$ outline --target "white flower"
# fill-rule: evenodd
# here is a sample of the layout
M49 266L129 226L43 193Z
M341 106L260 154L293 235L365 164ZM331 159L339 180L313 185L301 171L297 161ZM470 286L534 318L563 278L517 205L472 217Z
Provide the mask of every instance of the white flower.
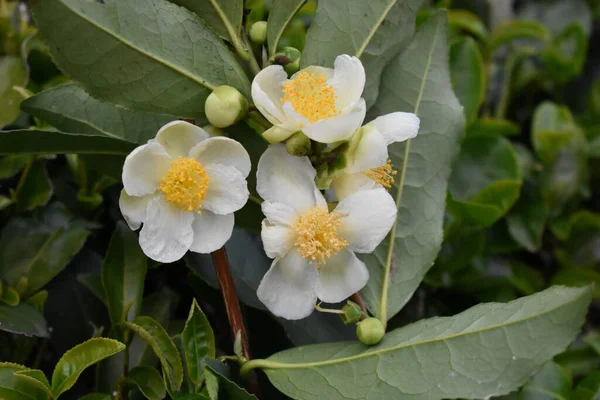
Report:
M348 148L342 156L344 160L345 166L334 173L334 177L331 183L331 188L339 201L358 191L379 188L390 188L396 173L388 157L388 144L404 141L415 137L419 131L420 119L413 113L395 112L377 118L357 131L348 144Z
M166 263L178 260L189 250L200 253L208 253L221 248L231 236L234 223L234 213L246 203L249 195L246 179L251 167L249 155L239 142L223 137L209 138L208 133L201 128L183 121L174 121L164 126L158 131L156 138L137 148L126 158L123 168L122 178L124 186L119 202L121 211L130 228L135 231L143 224L139 237L141 247L146 255L154 260Z
M288 80L287 75L282 66L274 65L267 67L256 76L252 84L252 96L255 106L274 126L263 134L273 144L284 140L297 131L301 131L314 141L325 143L331 143L347 139L360 127L364 119L366 110L365 100L361 97L365 83L365 72L360 59L346 55L339 55L334 62L334 69L312 66L299 71Z
M266 217L262 227L262 239L266 254L275 259L260 283L257 293L259 298L273 314L288 319L302 319L312 312L317 298L330 303L342 301L361 289L367 282L369 274L363 262L357 258L354 252L367 253L372 252L388 233L396 218L396 206L390 195L383 189L358 192L342 200L334 211L330 212L323 196L313 183L316 173L307 157L296 157L288 154L283 144L269 146L259 161L257 176L257 190L264 200L262 210Z

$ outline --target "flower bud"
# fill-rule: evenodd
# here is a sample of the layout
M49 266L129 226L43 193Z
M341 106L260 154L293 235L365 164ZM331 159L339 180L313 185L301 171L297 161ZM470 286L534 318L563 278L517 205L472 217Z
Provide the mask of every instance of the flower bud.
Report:
M286 142L286 149L289 154L296 156L305 156L309 154L311 149L311 141L306 135L301 132L295 132Z
M227 136L225 132L221 129L215 127L211 125L207 125L202 127L211 137L226 136Z
M339 314L341 318L346 325L355 324L359 322L362 317L362 311L360 307L355 303L351 301L348 301L347 304L342 307L343 314ZM328 205L329 207L329 202Z
M252 42L261 45L266 41L267 35L267 21L258 21L251 25L249 32L249 36Z
M216 88L207 98L205 104L205 111L207 118L211 125L218 128L224 128L233 125L243 117L247 111L248 107L248 103L245 97L236 89L230 86L224 85Z
M282 65L285 71L290 75L294 74L299 70L300 64L301 52L297 49L293 47L283 47L283 50L277 53L270 60L275 64Z
M270 144L276 144L281 142L289 138L294 132L289 131L277 126L274 126L264 131L262 135Z
M375 318L369 317L358 323L357 327L356 332L358 338L363 344L370 345L375 345L381 341L385 334L385 328L380 320Z

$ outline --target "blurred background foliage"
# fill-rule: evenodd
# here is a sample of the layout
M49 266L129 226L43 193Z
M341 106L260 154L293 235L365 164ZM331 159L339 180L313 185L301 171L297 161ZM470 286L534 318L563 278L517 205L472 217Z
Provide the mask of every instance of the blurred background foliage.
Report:
M413 299L390 323L392 329L429 316L455 314L479 302L506 301L534 293L554 284L583 285L594 281L596 293L582 336L552 363L546 365L521 392L507 397L513 399L597 399L600 394L600 167L600 46L600 0L429 0L418 11L417 28L438 8L448 8L451 75L455 92L463 106L468 126L450 179L442 250ZM233 342L210 256L194 255L166 267L147 262L137 246L136 236L123 227L118 206L120 172L124 157L81 154L55 155L1 155L0 164L0 360L23 364L50 373L65 351L110 329L116 311L106 299L103 272L110 263L138 263L136 279L121 282L124 290L134 294L133 309L153 318L172 336L181 332L195 297L215 331L216 357L233 353ZM169 118L128 111L96 101L58 71L32 25L26 2L0 0L0 127L7 129L60 129L66 132L106 132L144 143ZM248 229L237 229L227 248L247 323L253 355L261 358L294 345L354 338L354 330L341 324L335 315L316 314L300 322L274 320L256 299L255 288L269 265L257 235L261 213L251 203L235 217ZM85 372L65 398L76 398L91 391L110 393L120 376L110 364L123 361L114 357ZM306 30L316 9L316 1L307 2L286 29L279 45L303 49ZM271 5L269 0L246 0L246 27L266 19ZM132 345L129 366L160 363L142 340ZM241 126L231 131L255 157L267 146ZM284 397L263 381L266 398ZM225 365L215 361L214 368L235 380ZM146 394L148 389L133 385L132 391Z

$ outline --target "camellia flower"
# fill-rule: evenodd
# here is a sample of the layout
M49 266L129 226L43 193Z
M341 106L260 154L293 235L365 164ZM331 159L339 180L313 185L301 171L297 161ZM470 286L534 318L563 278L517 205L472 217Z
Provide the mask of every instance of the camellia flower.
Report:
M242 208L249 196L246 179L251 167L249 155L240 143L225 137L209 137L208 133L201 128L183 121L174 121L164 126L158 131L156 138L137 148L126 158L123 168L122 178L124 186L119 202L121 211L130 228L135 231L143 224L139 237L140 246L148 257L159 262L172 262L178 260L189 250L200 253L208 253L221 248L231 236L234 223L234 212Z
M266 254L275 259L260 283L257 293L259 298L273 314L288 319L302 319L312 312L317 298L330 303L342 301L361 289L367 282L369 274L365 265L353 252L366 253L372 252L388 233L396 218L396 206L391 196L383 189L358 192L345 198L331 212L323 196L314 183L316 172L308 158L289 155L284 145L271 145L262 156L259 162L257 176L257 190L264 200L262 210L266 217L262 225L262 239Z
M331 143L347 139L360 127L365 117L366 108L365 101L361 97L365 83L365 72L359 58L341 55L336 58L333 69L313 66L300 70L289 79L282 66L278 65L269 66L257 74L252 84L252 96L255 106L274 126L263 134L272 143L283 141L297 131L301 131L312 140L323 143Z
M390 188L396 174L388 157L388 144L414 138L418 133L420 122L419 118L413 113L395 112L377 118L357 131L348 144L348 148L342 155L344 167L334 172L331 188L339 201L355 192L376 188Z

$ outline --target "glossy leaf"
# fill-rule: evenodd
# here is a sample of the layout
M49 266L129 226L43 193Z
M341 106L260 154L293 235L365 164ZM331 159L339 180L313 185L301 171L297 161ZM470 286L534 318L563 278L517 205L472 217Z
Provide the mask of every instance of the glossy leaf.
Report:
M28 370L28 368L24 366L16 364L4 362L0 362L0 397L4 400L48 400L48 394L41 388L13 374L17 372Z
M2 291L0 297L0 301L10 306L17 306L20 302L20 296L18 292L13 288L6 286L5 286Z
M31 160L21 177L21 181L15 193L17 203L20 209L25 210L31 210L38 207L46 205L52 196L53 192L53 187L47 172L44 160L39 159L37 160Z
M76 346L65 353L57 363L52 376L52 392L55 398L59 396L74 385L82 372L87 368L106 358L122 351L127 347L124 344L112 339L104 338L94 338Z
M318 3L316 15L307 33L306 42L301 61L301 67L316 65L331 67L337 55L346 54L360 58L365 68L367 81L363 95L369 108L378 97L381 74L385 66L408 44L414 33L415 15L423 0L377 0L353 2L350 13L347 0L331 0Z
M600 255L597 250L600 239L600 214L591 212L584 210L580 210L569 217L565 233L565 237L561 238L565 241L561 247L556 250L558 261L565 267L580 267L592 269L600 264Z
M43 315L40 312L30 305L23 303L16 306L11 306L0 304L0 330L22 335L31 336L44 337L46 338L50 336L48 330L46 322Z
M96 100L84 91L78 84L66 84L37 94L22 102L21 107L24 111L50 124L63 132L92 134L113 137L140 144L144 143L153 138L161 127L175 118L173 117L141 112L132 111Z
M150 317L145 316L141 316L136 318L134 322L125 322L126 326L138 335L151 346L154 352L161 362L163 373L170 384L174 389L178 390L181 386L183 379L183 368L180 355L174 343L162 326L157 321Z
M276 53L279 41L284 31L294 16L307 0L274 0L267 22L267 43L270 56Z
M587 54L588 43L586 35L583 28L580 24L576 23L566 27L544 50L542 54L542 59L547 70L551 77L556 81L563 84L574 78L581 73Z
M572 400L593 400L597 399L600 395L600 371L596 370L582 380L577 386L572 396Z
M513 136L518 135L520 131L520 127L519 125L507 120L486 118L482 118L476 120L469 124L466 132L467 136L486 135Z
M148 366L140 365L130 370L127 378L129 382L135 384L146 399L153 400L161 400L165 398L166 394L165 384L163 378L155 368Z
M560 106L547 101L541 103L534 112L531 133L533 146L537 155L544 163L548 164L552 163L563 148L567 147L573 138L573 134L578 128L569 109L564 106Z
M543 199L540 190L539 184L532 182L526 182L522 189L518 200L507 216L507 222L509 231L514 240L531 253L539 250L542 242L542 238L549 212L548 206Z
M147 259L139 245L137 234L129 229L124 222L119 222L112 236L102 268L102 281L106 296L107 305L111 322L114 326L124 321L133 321L139 313L142 301L144 282L147 266Z
M186 363L190 380L197 385L201 384L203 376L206 357L213 359L216 357L215 346L215 340L213 331L208 320L194 298L184 329L181 334L181 338L183 346Z
M33 385L43 390L52 398L51 386L48 380L43 371L36 369L27 369L25 370L15 372L15 376L16 376Z
M464 127L463 111L452 91L448 66L446 28L446 17L442 12L424 24L409 47L386 68L382 76L381 94L370 113L370 118L396 111L415 112L422 120L417 138L389 146L389 154L392 164L399 170L397 179L390 191L398 206L397 220L390 233L372 254L361 257L369 267L370 279L361 293L370 310L386 320L395 315L408 301L433 263L441 245L446 192L451 163L458 152L460 138Z
M464 109L468 123L476 119L481 105L485 97L485 77L483 60L478 47L474 40L470 38L466 38L452 44L450 50L450 65L453 88L455 93Z
M210 26L211 26L220 37L226 40L233 41L239 40L241 32L244 5L242 0L169 0L172 2L187 8L195 13Z
M255 361L255 366L262 368L272 383L285 394L295 399L332 398L345 397L355 399L365 398L370 393L376 393L382 398L421 400L435 400L449 398L482 398L507 394L524 384L539 367L565 348L575 337L583 324L591 296L591 288L577 289L554 287L543 292L504 304L495 303L481 304L453 317L441 317L420 321L388 333L380 344L370 347L357 343L340 343L309 346L287 350L276 354L264 361ZM360 376L361 380L347 379L348 376Z
M203 106L207 97L215 87L226 84L237 88L245 94L249 95L249 82L243 70L218 36L199 17L187 10L164 0L109 0L101 2L86 0L33 0L31 5L35 22L59 67L70 76L79 81L92 96L133 109L192 118L204 118ZM219 68L214 65L214 60L219 60Z
M474 36L483 43L487 42L488 38L488 32L486 27L482 20L475 14L467 10L459 9L454 9L448 11L448 17L449 27L455 29L467 32Z
M521 391L520 400L566 400L571 398L572 378L568 370L553 362L548 362L543 366L541 370L534 375L531 381L526 384Z
M492 31L489 46L490 51L493 51L500 47L518 39L534 39L546 42L550 40L551 34L545 26L533 21L517 20L511 20L513 21L508 21L498 26Z
M13 122L19 114L19 104L23 98L20 93L14 90L12 86L21 86L25 83L26 77L26 71L21 58L14 56L0 57L0 74L3 78L0 82L0 128Z
M29 159L29 155L8 155L0 158L0 179L10 178L16 175L23 170Z
M244 389L237 385L237 384L221 374L214 369L207 366L205 372L208 378L208 376L212 375L212 377L207 379L207 385L209 380L214 383L218 383L218 397L219 399L236 400L257 400L257 397L249 393ZM216 399L217 397L211 396L211 399Z

